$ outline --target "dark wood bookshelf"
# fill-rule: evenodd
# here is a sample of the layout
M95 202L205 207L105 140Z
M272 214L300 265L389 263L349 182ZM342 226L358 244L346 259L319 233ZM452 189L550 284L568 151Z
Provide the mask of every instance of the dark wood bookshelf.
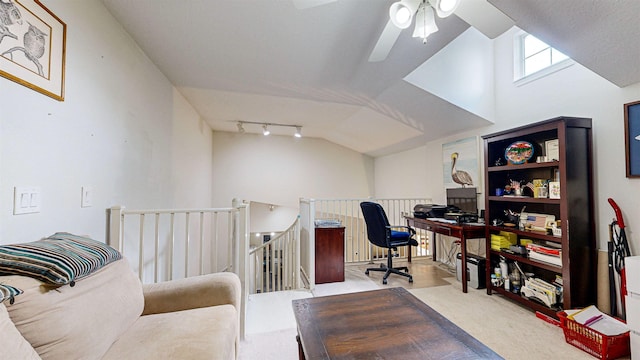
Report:
M559 117L548 120L484 136L485 183L486 263L487 291L489 295L496 293L518 302L532 309L554 317L559 310L588 306L596 303L596 269L597 261L594 212L591 118ZM562 299L552 308L539 302L491 284L491 276L502 255L508 263L517 262L526 273L552 284L556 277L562 277ZM491 235L502 231L515 234L518 246L521 239L528 239L540 245L551 243L561 246L562 266L535 260L519 254L491 249ZM509 221L504 214L509 211L519 212L523 209L528 213L553 215L560 222L561 236L554 236L547 232L523 230L516 226L494 226L493 220ZM496 189L502 188L512 179L526 183L535 179L548 179L560 182L560 199L533 197L533 194L523 193L524 196L496 196ZM505 149L517 141L524 141L533 145L533 156L522 164L508 163L505 158ZM537 156L546 156L546 142L558 139L558 159L536 162Z

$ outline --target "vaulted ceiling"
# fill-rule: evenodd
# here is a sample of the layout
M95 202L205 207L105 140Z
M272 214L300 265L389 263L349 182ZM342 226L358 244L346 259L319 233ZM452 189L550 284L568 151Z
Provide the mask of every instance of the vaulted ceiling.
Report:
M149 57L179 90L214 130L235 132L237 121L301 125L304 136L322 138L365 154L377 156L411 148L430 140L490 124L492 119L485 119L407 82L402 79L468 29L470 25L454 14L444 19L436 18L439 30L430 36L426 45L411 37L411 27L401 33L385 61L369 62L368 58L388 20L388 9L393 0L321 0L318 6L298 8L294 2L317 0L104 0L104 4ZM620 87L640 82L640 22L640 0L488 0L491 4L510 17L516 25L569 55L575 60ZM273 127L272 134L292 134L292 129ZM261 127L246 125L247 132L261 132ZM486 0L461 0L470 3Z

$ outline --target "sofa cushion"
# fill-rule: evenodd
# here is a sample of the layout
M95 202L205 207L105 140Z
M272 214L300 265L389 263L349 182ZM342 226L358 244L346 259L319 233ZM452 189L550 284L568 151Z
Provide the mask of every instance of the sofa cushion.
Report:
M89 275L93 272L112 262L121 258L121 253L105 244L89 238L66 233L57 233L49 237L33 242L0 246L0 275L21 275L33 277L44 282L56 285L74 284L75 281Z
M145 315L139 318L130 329L123 334L108 351L103 360L138 359L186 359L195 360L202 359L227 360L236 358L235 340L238 332L238 314L235 307L231 305L220 305L211 307L199 308L168 313Z
M25 292L16 298L15 303L7 308L15 326L43 359L100 359L115 340L136 321L142 312L144 302L141 283L130 268L125 259L113 263L77 282L73 288L68 285L55 287L26 276L8 276L0 277L0 282L20 288Z
M11 320L4 304L0 303L0 349L1 353L0 358L5 359L17 359L23 360L41 359L29 343L24 338L16 328L14 324Z
M8 301L12 304L14 301L14 297L22 293L23 291L19 289L9 285L3 284L0 283L0 303L4 302L6 300L10 300Z

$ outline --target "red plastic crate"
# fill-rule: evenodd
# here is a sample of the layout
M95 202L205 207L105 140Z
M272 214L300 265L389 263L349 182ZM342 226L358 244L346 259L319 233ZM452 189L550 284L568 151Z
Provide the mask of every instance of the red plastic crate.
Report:
M581 324L573 320L567 318L567 314L563 311L557 313L564 333L566 342L600 359L615 359L624 356L630 355L630 341L629 332L614 336L608 336Z

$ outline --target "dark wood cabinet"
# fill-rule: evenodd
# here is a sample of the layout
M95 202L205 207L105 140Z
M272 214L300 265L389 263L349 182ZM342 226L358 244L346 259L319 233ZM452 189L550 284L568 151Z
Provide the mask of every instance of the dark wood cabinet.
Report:
M487 268L487 294L498 293L533 309L555 317L558 310L589 306L596 302L596 251L592 163L592 145L591 118L560 117L525 126L484 136L485 172L485 208ZM517 289L491 285L491 277L501 257L513 266L516 262L525 273L534 278L561 285L562 292L557 303L550 307L537 302L534 297L526 297ZM521 255L492 245L492 237L506 231L519 246L529 242L540 245L556 247L561 250L561 261L557 263L541 261L525 254ZM517 195L504 196L503 188L512 180L520 181L523 186L535 180L552 180L559 189L555 194L557 198L544 197L528 189ZM555 235L546 229L524 227L518 217L516 225L513 217L506 216L510 211L515 213L542 214L553 215L557 229ZM527 160L507 161L505 150L520 141L533 146L533 156ZM546 154L553 149L553 155ZM501 225L502 220L507 226Z
M328 227L326 228L315 228L315 283L318 284L344 281L344 243L345 227Z

